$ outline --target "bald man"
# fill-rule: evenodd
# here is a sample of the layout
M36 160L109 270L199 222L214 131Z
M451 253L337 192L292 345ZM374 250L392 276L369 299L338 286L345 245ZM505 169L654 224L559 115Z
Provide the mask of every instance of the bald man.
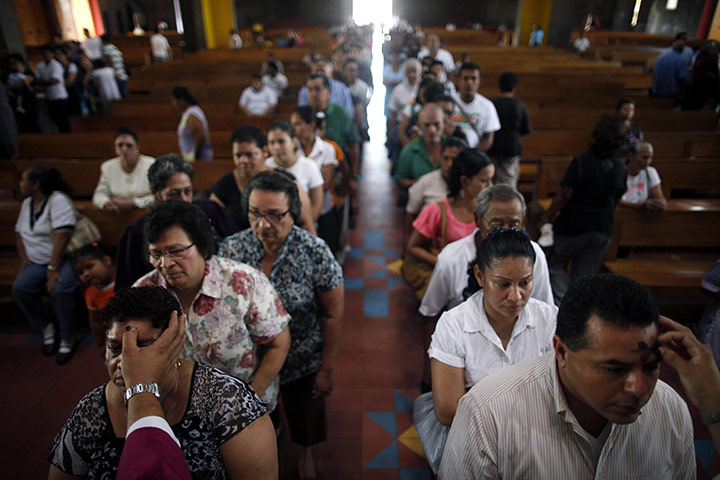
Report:
M401 188L406 190L412 185L423 175L440 167L442 149L444 122L444 112L436 103L429 103L424 106L419 115L418 124L422 135L404 146L398 160L398 166L395 174L395 178Z

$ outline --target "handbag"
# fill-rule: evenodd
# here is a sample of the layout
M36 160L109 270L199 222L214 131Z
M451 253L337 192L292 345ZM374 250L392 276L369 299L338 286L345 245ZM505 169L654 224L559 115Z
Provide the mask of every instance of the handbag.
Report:
M420 301L422 300L426 292L433 270L434 266L416 258L412 255L406 254L403 259L401 270L403 277L411 287ZM430 253L437 256L447 242L447 215L446 206L443 201L439 201L438 203L441 213L441 226L442 238L440 247L433 246L428 249Z
M73 205L73 210L75 214L76 220L72 235L66 249L66 253L70 253L78 250L86 244L100 241L101 237L100 231L96 224L86 216L79 213ZM51 224L52 224L52 212L50 208L48 211L48 217ZM51 235L54 243L55 231Z
M432 392L427 392L417 397L413 405L413 422L424 450L428 462L433 472L437 474L449 433L450 427L440 423L435 414L434 410Z

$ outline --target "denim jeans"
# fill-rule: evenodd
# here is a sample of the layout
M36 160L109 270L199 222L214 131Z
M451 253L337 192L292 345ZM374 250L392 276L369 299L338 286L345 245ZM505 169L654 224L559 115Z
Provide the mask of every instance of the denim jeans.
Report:
M12 286L12 294L16 303L29 321L33 329L41 332L50 322L41 299L42 295L46 292L47 266L31 264L22 271L15 279ZM51 307L55 313L59 326L60 338L64 340L71 340L73 336L73 329L75 314L75 299L74 292L79 284L69 261L64 260L58 270L60 279L49 293Z

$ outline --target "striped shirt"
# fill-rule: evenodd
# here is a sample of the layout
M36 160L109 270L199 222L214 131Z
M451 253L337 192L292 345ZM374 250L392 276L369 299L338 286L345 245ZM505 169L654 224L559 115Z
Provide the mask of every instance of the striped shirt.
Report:
M612 424L607 438L598 455L569 408L558 377L554 351L544 356L509 367L480 381L460 401L443 456L438 477L442 480L503 478L508 479L617 479L621 478L694 479L696 474L692 424L686 404L674 390L662 381L658 381L653 394L635 422L626 425Z

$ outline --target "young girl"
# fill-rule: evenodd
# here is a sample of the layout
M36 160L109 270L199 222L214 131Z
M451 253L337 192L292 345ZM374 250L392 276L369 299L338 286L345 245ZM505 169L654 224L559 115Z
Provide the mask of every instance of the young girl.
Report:
M89 323L90 329L95 339L96 344L104 354L105 342L105 330L100 315L100 311L114 294L115 276L116 270L114 260L106 247L102 243L94 242L82 247L73 254L72 265L77 276L86 287L85 299L89 314Z

